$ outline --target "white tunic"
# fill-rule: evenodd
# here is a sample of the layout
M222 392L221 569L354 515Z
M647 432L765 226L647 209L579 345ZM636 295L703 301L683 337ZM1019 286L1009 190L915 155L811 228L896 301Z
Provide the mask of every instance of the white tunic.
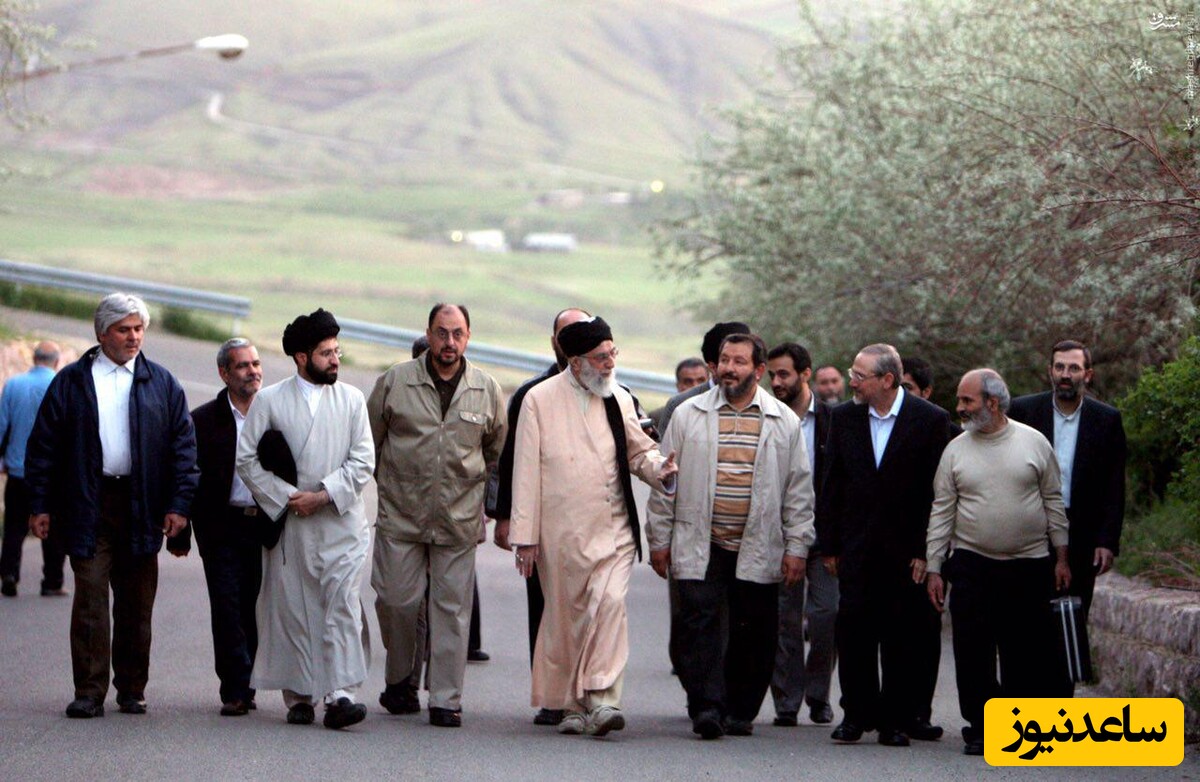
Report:
M298 490L328 492L332 502L308 518L289 514L279 545L264 552L262 585L256 608L259 643L250 685L259 689L284 689L315 697L359 685L366 678L369 650L364 642L363 609L359 592L371 536L360 494L374 471L374 450L363 393L341 381L324 389L314 415L302 394L297 375L260 391L251 405L237 448L237 470L261 508L274 519L287 511L288 496ZM256 454L258 441L269 428L281 431L296 461L298 486L293 486L263 468Z

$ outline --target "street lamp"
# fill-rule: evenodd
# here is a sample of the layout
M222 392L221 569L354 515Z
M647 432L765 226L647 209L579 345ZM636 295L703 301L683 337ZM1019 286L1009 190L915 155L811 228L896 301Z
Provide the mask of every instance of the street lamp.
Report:
M25 81L87 68L93 68L154 57L164 56L193 50L214 52L223 59L233 59L241 55L248 46L247 38L239 34L225 34L205 37L191 42L168 46L145 49L124 54L102 57L88 60L32 69L13 76L13 81Z

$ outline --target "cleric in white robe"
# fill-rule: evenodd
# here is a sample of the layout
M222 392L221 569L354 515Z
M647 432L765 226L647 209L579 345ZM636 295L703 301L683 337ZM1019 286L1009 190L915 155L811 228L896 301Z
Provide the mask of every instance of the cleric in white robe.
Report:
M636 552L640 554L640 533L630 474L667 493L674 489L674 458L664 458L640 426L630 394L615 383L615 350L609 326L599 317L568 325L559 332L558 343L568 358L568 369L532 388L523 400L515 442L510 542L517 546L517 570L527 577L536 563L546 603L535 647L532 674L532 707L567 711L558 732L602 736L625 725L620 705L628 648L626 594Z
M374 450L363 393L337 380L340 352L336 336L340 328L331 314L321 309L292 321L283 334L284 351L296 361L297 375L260 391L251 406L237 447L237 470L261 508L272 518L285 520L279 544L264 552L262 585L257 604L259 644L250 684L258 690L282 689L290 724L312 724L316 699L325 699L324 726L338 729L364 720L366 707L355 702L354 691L366 679L369 649L365 648L360 588L371 537L361 495L374 470ZM264 432L273 429L282 433L296 462L296 486L264 468L255 451Z

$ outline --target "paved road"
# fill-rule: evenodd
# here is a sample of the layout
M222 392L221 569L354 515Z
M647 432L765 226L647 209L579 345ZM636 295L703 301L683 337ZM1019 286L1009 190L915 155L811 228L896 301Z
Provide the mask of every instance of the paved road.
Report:
M947 634L935 716L947 729L947 739L903 749L884 748L867 741L858 746L833 746L828 727L805 724L791 730L772 727L769 697L752 737L700 742L691 736L678 683L670 674L665 650L667 611L664 585L645 564L636 568L630 591L631 653L625 688L628 729L605 740L561 736L531 723L523 586L512 570L510 555L489 544L479 550L484 642L492 662L468 667L462 730L435 729L420 716L390 717L374 701L383 684L382 655L375 618L369 616L376 650L362 695L371 708L367 721L344 733L285 725L285 710L277 693L261 693L259 710L244 718L219 718L206 594L199 559L162 557L147 716L117 714L110 696L108 716L96 721L67 720L61 712L72 695L68 642L69 599L40 598L28 590L39 579L40 550L31 539L25 549L22 596L0 600L0 680L4 694L0 718L0 780L57 780L73 778L166 779L402 778L407 779L729 779L919 780L1006 779L1200 779L1200 766L1193 751L1183 767L1163 770L1119 769L1038 771L989 768L981 758L963 757ZM150 331L146 353L179 374L194 406L217 391L212 346ZM89 324L2 310L0 318L27 332L90 343ZM286 358L270 354L266 360L268 382L284 377ZM374 377L350 370L344 379L366 389Z

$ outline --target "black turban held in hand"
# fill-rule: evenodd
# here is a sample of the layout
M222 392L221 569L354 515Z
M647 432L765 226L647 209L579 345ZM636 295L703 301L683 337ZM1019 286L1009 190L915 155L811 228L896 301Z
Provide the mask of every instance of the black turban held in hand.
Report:
M289 357L299 353L309 353L323 341L337 336L340 328L334 316L326 310L320 308L309 315L301 315L285 328L282 341L284 351Z
M591 351L604 341L613 339L612 332L608 324L600 316L594 316L589 319L570 324L561 329L557 337L558 344L568 358L583 355Z

